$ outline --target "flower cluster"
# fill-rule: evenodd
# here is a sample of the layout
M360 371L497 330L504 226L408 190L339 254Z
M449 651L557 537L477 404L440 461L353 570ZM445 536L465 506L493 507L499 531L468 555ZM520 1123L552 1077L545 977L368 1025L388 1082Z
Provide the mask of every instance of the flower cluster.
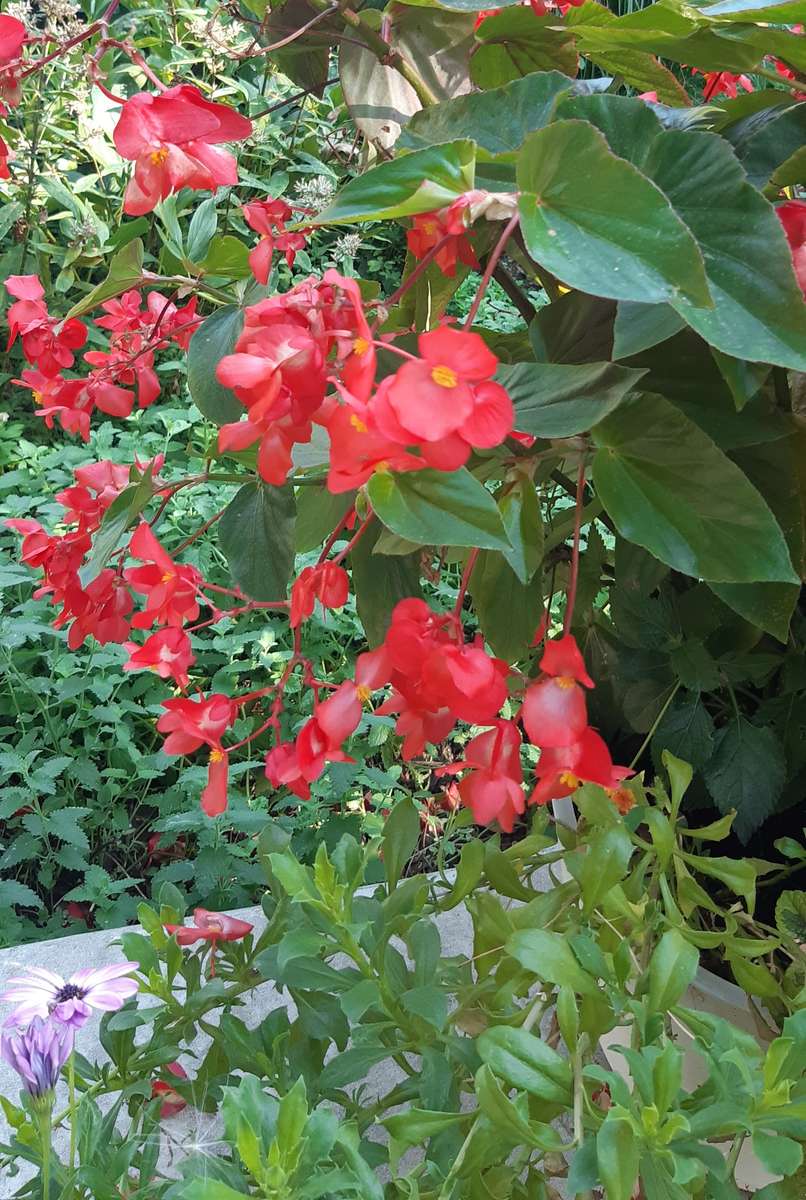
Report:
M27 34L24 24L16 18L7 14L0 14L0 118L7 115L9 106L14 107L20 100L19 77L22 50L27 40ZM8 160L11 155L6 142L0 136L0 179L8 179L10 175Z
M262 284L267 284L271 270L272 260L275 249L283 253L288 266L292 267L298 250L302 249L306 242L306 234L302 231L288 231L286 225L293 215L293 209L281 198L265 201L254 201L243 206L243 215L248 225L260 235L260 240L250 253L249 258L250 267L257 281Z
M88 440L92 412L97 409L110 416L129 417L135 402L135 386L140 409L152 404L161 390L154 366L154 354L173 344L184 350L200 321L196 313L196 297L180 308L157 292L149 293L144 310L140 294L136 289L100 305L105 313L95 324L111 333L108 351L88 351L83 357L92 369L85 378L66 377L61 373L75 364L75 353L87 340L86 324L75 318L61 321L49 314L40 280L34 275L8 277L4 286L16 300L8 309L9 347L20 336L23 354L34 370L25 369L14 383L30 389L39 414L50 429L57 418L64 429Z

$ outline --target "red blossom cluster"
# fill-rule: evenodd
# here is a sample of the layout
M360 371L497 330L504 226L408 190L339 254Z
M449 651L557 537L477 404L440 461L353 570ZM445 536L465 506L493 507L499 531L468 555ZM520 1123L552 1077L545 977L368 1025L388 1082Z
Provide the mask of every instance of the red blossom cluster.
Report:
M26 27L17 19L6 14L0 14L0 119L8 114L8 106L15 107L20 101L19 76L21 65L21 54L27 39ZM10 175L8 165L9 149L3 138L0 136L0 179L8 179Z
M747 92L754 92L754 85L748 76L743 74L735 74L726 71L718 72L709 72L696 68L692 68L693 73L704 76L703 100L708 101L720 95L733 99L737 98L739 86Z
M806 201L792 200L776 206L776 212L785 232L792 256L793 268L798 282L806 298Z
M138 407L145 408L159 396L160 386L154 367L154 354L172 344L186 350L190 337L199 324L195 296L181 308L155 291L148 294L145 310L137 289L100 305L105 314L95 324L111 333L108 351L88 351L83 357L92 369L86 377L66 377L61 373L75 364L75 353L87 340L87 327L78 319L59 320L49 314L38 276L9 276L4 286L17 301L8 308L9 346L20 336L23 354L35 370L24 370L14 384L31 389L38 413L50 429L57 418L63 428L88 440L91 416L95 408L110 416L128 417L134 407L136 386Z
M407 246L414 258L421 259L440 242L444 243L434 257L434 262L446 277L454 277L458 261L472 268L478 268L479 264L468 234L467 224L470 199L464 195L443 209L414 216L411 229L407 230Z
M266 201L254 201L243 205L242 212L247 223L261 238L249 255L249 265L257 281L264 285L268 283L275 249L283 253L288 266L292 267L298 250L306 245L306 233L302 231L288 231L286 225L293 215L291 207L280 198Z

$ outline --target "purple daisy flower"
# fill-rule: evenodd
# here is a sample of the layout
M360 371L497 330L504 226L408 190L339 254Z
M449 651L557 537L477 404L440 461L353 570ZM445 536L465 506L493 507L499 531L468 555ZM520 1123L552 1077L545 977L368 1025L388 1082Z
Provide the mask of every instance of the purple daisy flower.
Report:
M0 1057L20 1075L25 1088L33 1097L38 1099L52 1091L58 1080L62 1068L73 1050L74 1030L67 1025L43 1020L36 1016L25 1031L0 1036Z
M128 977L137 967L137 963L126 962L113 966L98 968L85 968L76 972L66 981L55 973L41 967L30 967L26 976L9 978L8 983L13 985L0 994L0 1001L15 1001L19 1004L6 1022L6 1026L23 1027L36 1017L45 1019L50 1016L74 1029L80 1028L92 1016L92 1010L115 1011L139 990L137 981Z

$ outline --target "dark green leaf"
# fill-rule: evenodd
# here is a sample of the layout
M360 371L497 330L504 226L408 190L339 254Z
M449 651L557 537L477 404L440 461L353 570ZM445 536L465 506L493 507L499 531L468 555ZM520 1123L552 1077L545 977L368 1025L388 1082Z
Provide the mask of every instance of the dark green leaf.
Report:
M599 991L592 977L582 969L563 935L547 930L530 930L513 933L506 944L506 951L539 979L561 986L570 986L575 992L588 996L597 996Z
M569 286L614 299L659 302L685 296L703 306L710 303L701 254L690 233L661 190L631 164L613 154L602 134L586 121L559 121L528 137L519 158L517 175L520 192L521 227L527 248L533 258Z
M244 279L252 276L248 260L249 251L247 245L235 237L230 235L214 236L209 244L206 254L200 265L206 274L236 279Z
M504 557L522 584L528 583L542 563L544 546L544 530L539 498L533 482L527 478L522 478L499 499L499 508L512 548L503 552Z
M420 816L416 806L409 796L402 800L396 802L385 824L383 842L383 861L386 875L388 890L392 893L403 874L406 866L418 844L420 833Z
M772 728L754 726L745 717L738 717L717 732L713 756L703 772L707 787L720 812L726 813L735 808L737 814L734 829L741 840L746 841L774 810L785 780L786 766L783 749Z
M596 489L622 536L645 547L660 560L689 575L720 582L796 582L783 534L768 507L747 478L697 426L660 396L643 396L625 402L592 431L598 448L593 467Z
M781 224L768 201L749 183L728 144L717 135L700 131L666 130L654 141L646 169L693 233L703 253L713 307L704 307L693 297L676 296L671 302L690 325L717 349L736 357L780 365L802 371L806 370L806 305L794 276L791 254Z
M482 1033L476 1044L480 1057L495 1073L512 1085L543 1099L566 1104L570 1097L571 1069L569 1063L538 1037L524 1030L496 1025Z
M471 59L471 78L476 85L485 91L496 88L536 72L548 72L555 69L573 78L577 69L577 58L572 36L551 17L538 17L529 9L515 7L487 18L475 33L479 43Z
M595 364L612 357L614 325L617 307L613 301L579 292L569 292L539 309L530 326L529 334L535 357L540 362L581 364L586 363Z
M641 304L622 300L618 305L614 328L613 359L624 359L648 350L672 337L684 327L684 319L669 305L657 305Z
M189 260L193 263L198 263L203 260L217 226L216 196L211 196L202 202L195 211L189 225L187 239L187 252Z
M294 532L295 504L293 488L289 485L279 488L256 482L244 485L229 503L219 524L219 541L237 585L251 598L264 601L285 599L287 586L294 560Z
M220 425L238 421L244 413L244 409L231 390L218 383L214 372L220 360L233 352L235 344L243 329L243 310L234 306L225 306L208 316L191 338L188 350L187 367L188 387L193 400L204 416Z
M710 715L696 692L677 692L659 723L652 740L653 752L659 757L664 749L699 769L708 761L712 753L714 726Z
M604 1187L607 1200L630 1200L634 1191L639 1165L639 1144L630 1121L619 1117L610 1112L596 1135L596 1143L599 1178Z
M104 301L120 295L126 291L140 286L143 282L143 269L144 247L141 239L137 238L127 243L111 260L106 279L72 307L65 316L64 320L78 317L94 309Z
M574 436L588 430L621 403L645 373L606 362L577 365L526 362L499 367L496 378L508 391L516 410L515 424L518 430L543 438L560 438Z
M513 154L520 148L528 134L546 125L552 118L559 97L573 86L573 81L558 71L544 71L518 78L503 87L456 97L416 113L401 135L400 145L412 149L443 143L462 137L472 138L482 150L494 155Z
M489 491L464 467L457 471L449 473L428 469L397 475L387 472L376 472L370 480L367 490L374 511L387 528L405 538L418 544L464 546L506 551L510 546L498 509Z
M351 552L350 559L357 611L371 647L378 646L384 639L394 607L402 599L413 596L421 597L419 552L402 555L387 556L372 553L382 526L374 521L372 527L363 535Z

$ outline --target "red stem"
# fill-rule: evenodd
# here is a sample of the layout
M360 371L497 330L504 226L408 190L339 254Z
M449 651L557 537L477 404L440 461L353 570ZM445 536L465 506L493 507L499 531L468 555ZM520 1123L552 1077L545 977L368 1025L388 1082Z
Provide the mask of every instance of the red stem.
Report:
M416 266L391 296L381 303L385 309L395 305L400 299L417 281L443 248L454 235L446 234L433 246L426 253ZM379 322L376 320L371 327L373 333Z
M584 454L580 454L575 503L575 522L573 534L571 569L564 620L563 635L570 633L576 599L579 567L579 551L581 519L584 498L585 476L585 459Z
M483 297L486 291L498 262L511 235L519 223L520 217L517 211L507 223L492 252L489 257L481 282L464 324L464 330L470 330Z
M366 531L373 519L374 515L371 511L359 527L344 549L337 554L332 561L336 564L340 564L355 546Z
M80 33L71 38L57 49L36 62L18 76L20 80L26 78L71 49L87 40L106 26L120 3L120 0L111 0L110 4L100 18Z

